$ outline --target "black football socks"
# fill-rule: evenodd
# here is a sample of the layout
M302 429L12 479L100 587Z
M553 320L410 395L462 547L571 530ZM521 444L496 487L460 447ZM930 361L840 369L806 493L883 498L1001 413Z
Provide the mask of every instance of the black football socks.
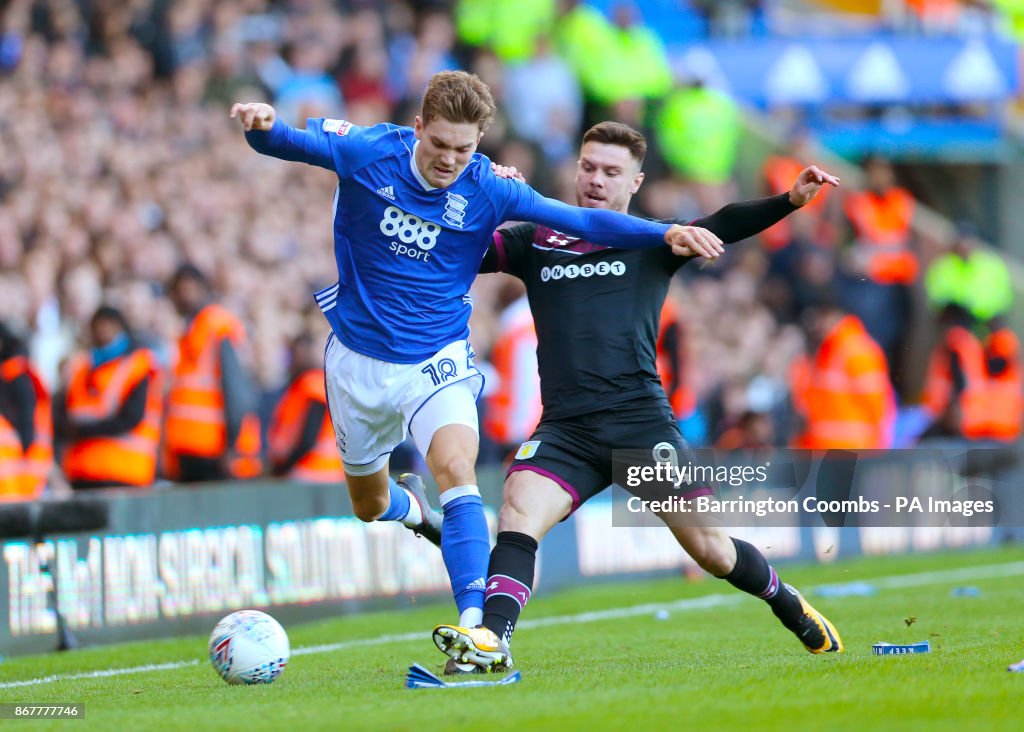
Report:
M491 553L485 598L483 625L509 643L520 615L530 597L534 579L536 555L539 543L533 538L520 532L504 531L498 533L496 543Z
M721 577L740 590L765 600L782 623L791 630L797 627L803 615L803 609L797 596L789 591L785 591L776 572L757 548L743 540L732 538L737 554L736 564L730 573Z

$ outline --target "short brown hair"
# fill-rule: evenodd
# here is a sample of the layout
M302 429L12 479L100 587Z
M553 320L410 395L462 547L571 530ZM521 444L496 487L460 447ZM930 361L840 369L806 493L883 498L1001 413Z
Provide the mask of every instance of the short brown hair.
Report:
M432 119L439 118L455 123L476 123L482 132L493 122L496 112L496 107L492 94L487 86L478 76L462 71L444 71L434 75L428 85L422 100L421 113L423 124L429 123Z
M605 121L597 124L590 128L583 136L583 143L592 142L621 146L627 148L636 161L642 164L647 150L647 143L643 134L629 126L620 122Z

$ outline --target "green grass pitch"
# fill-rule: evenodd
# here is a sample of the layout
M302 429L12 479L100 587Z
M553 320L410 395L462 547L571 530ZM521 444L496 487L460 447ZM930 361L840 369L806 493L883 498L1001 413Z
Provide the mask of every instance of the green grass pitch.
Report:
M1024 674L1009 673L1005 667L1024 658L1024 550L1020 546L958 553L847 560L823 566L781 566L783 579L803 588L811 601L837 625L848 649L841 656L808 655L762 603L716 581L669 580L595 586L547 596L541 591L531 603L513 645L523 682L502 688L408 690L402 686L407 665L417 661L438 672L444 659L428 638L434 623L453 619L447 605L343 618L288 628L294 655L283 677L268 687L229 687L215 675L206 658L206 638L197 637L85 649L71 653L9 659L0 666L0 702L84 702L86 718L80 721L0 722L11 729L59 729L376 730L468 730L472 729L579 730L831 730L1018 730L1024 728ZM98 678L64 678L33 686L2 687L12 681L183 661L185 666ZM871 597L817 597L813 586L854 581L874 582L879 592ZM876 658L870 650L875 641L912 642L931 640L931 654ZM950 590L967 584L981 589L978 597L953 597ZM308 652L312 646L368 639L336 650ZM657 619L658 609L669 610L667 619Z

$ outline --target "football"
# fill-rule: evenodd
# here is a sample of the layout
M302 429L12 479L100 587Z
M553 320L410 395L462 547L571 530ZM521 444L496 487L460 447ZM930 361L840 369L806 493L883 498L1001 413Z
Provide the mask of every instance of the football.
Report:
M272 617L257 610L240 610L232 613L220 620L213 629L209 642L210 659L215 670L228 684L269 684L281 675L289 659L289 642L285 629Z

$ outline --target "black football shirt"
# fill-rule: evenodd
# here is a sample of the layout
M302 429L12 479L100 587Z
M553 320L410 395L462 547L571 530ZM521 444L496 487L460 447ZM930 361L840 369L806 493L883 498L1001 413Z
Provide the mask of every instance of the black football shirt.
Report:
M691 258L674 256L668 246L642 249L616 249L593 244L536 224L522 224L499 230L481 265L480 272L506 272L524 281L538 336L538 358L544 419L560 419L608 409L642 397L665 398L657 371L655 350L661 311L673 274ZM667 220L663 223L687 223L709 229L727 243L740 241L779 221L795 209L785 193L773 197L729 205L708 217L690 222Z

